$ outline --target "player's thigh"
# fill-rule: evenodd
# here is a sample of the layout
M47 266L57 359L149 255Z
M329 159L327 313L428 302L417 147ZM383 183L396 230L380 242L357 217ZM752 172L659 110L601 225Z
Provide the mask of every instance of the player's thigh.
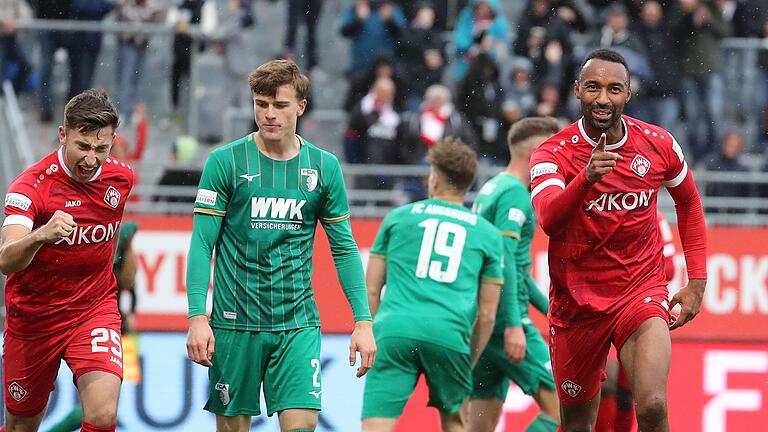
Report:
M601 381L604 377L604 372L609 349L612 329L612 322L608 318L584 325L567 327L550 326L550 342L549 347L553 374L557 388L558 396L562 404L583 404L590 401L599 394Z
M474 398L470 400L468 420L469 430L475 432L493 432L501 414L504 401L496 397L482 399L476 399Z
M251 420L251 416L245 415L228 416L216 415L216 432L246 432L250 430Z
M319 411L312 409L286 409L278 413L281 431L311 430L315 429L318 421Z
M27 418L33 423L35 418L44 411L50 392L54 389L54 385L69 333L64 333L49 335L43 338L29 339L23 339L6 332L3 345L2 364L4 391L4 400L7 412L13 415L20 422L25 422Z
M505 400L510 383L504 372L504 369L509 361L504 350L504 345L503 334L494 334L490 339L485 349L472 372L473 388L470 396L473 402L483 400L496 399Z
M277 340L269 359L264 378L264 394L269 415L288 409L301 409L320 410L322 390L320 353L321 347L321 336L319 327L306 327L278 332L272 332Z
M423 348L418 354L429 389L429 398L428 405L436 408L443 413L452 414L459 411L465 399L469 397L472 391L472 377L471 358L470 354L457 351L433 343L423 342Z
M108 427L115 423L117 414L118 402L120 393L121 379L113 373L95 370L82 374L76 382L80 398L82 402L83 417L84 421L95 426Z
M212 365L209 369L209 398L206 404L205 409L219 416L229 417L244 416L258 416L260 412L260 390L267 363L276 341L273 335L269 332L256 332L213 328L213 332L216 342L215 349L212 359ZM238 420L234 419L231 421L237 424Z
M419 376L422 370L417 354L422 349L421 342L409 338L385 337L377 340L376 364L366 375L362 414L364 421L364 430L367 423L372 428L377 424L387 425L392 422L384 421L378 423L365 421L371 418L396 418L401 415L408 399L414 390ZM381 427L369 430L382 430Z
M76 384L84 374L94 371L100 371L113 374L121 381L123 376L123 358L121 334L121 319L118 311L114 305L103 305L93 312L91 316L71 330L71 336L64 354L64 359L71 370ZM114 400L115 406L117 402L116 396Z

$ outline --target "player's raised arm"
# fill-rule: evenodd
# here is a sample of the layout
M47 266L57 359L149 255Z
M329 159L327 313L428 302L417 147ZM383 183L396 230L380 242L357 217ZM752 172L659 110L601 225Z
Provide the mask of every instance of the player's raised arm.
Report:
M2 229L2 238L0 242L0 271L6 275L23 270L32 262L36 253L44 244L56 242L62 238L70 236L76 225L71 215L58 209L46 224L32 232L26 224L6 224Z
M610 152L605 149L607 137L605 133L602 133L597 144L593 150L588 164L585 169L585 174L589 182L593 183L597 182L610 173L611 173L619 161L623 160L622 156L614 152Z

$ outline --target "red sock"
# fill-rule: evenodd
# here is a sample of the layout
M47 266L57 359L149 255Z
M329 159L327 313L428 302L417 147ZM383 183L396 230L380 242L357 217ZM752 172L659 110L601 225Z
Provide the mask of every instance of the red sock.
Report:
M1 427L0 428L0 432L6 432L6 429L4 425Z
M116 424L111 425L113 426L105 427L100 427L92 425L83 421L82 424L81 432L115 432L116 430Z
M613 420L616 415L617 409L616 400L614 396L609 398L601 398L599 408L597 419L594 431L597 432L612 432L615 430L624 432L623 429L614 428Z
M630 409L626 411L622 410L616 410L614 425L616 431L625 431L630 432L636 429L634 428L635 420L635 408L633 403Z

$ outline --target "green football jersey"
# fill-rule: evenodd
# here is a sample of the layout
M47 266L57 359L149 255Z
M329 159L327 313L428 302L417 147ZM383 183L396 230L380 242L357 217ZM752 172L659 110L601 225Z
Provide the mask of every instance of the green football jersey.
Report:
M313 246L317 221L336 223L349 219L349 209L343 177L336 157L297 136L301 143L299 155L287 161L273 160L259 151L252 134L211 152L203 171L193 212L223 217L220 233L215 245L213 309L210 322L212 327L254 331L278 331L320 325L319 316L311 285Z
M516 270L517 296L517 301L521 317L527 316L530 298L529 289L539 289L534 286L529 288L527 276L530 272L531 264L531 244L535 230L536 220L528 189L518 178L507 173L502 173L487 181L479 191L472 209L499 229L502 235L516 240L512 255L505 254L505 264ZM506 322L501 315L505 308L501 304L498 312L495 332L503 331ZM515 281L505 280L504 289L509 288L509 284ZM508 246L505 252L510 252Z
M438 200L424 200L395 209L383 221L371 250L372 254L383 256L386 260L386 286L378 313L374 321L375 337L406 337L438 344L460 352L469 353L471 328L476 316L479 283L502 284L502 238L498 230L482 218L460 205Z

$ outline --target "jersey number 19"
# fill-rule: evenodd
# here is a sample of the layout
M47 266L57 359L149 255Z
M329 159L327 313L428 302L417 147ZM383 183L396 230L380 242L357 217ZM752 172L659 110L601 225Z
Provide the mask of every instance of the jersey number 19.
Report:
M434 218L423 220L418 226L424 229L416 271L416 276L422 279L429 278L435 281L445 283L453 283L457 277L466 238L466 229L461 225L446 221L441 222ZM448 258L447 267L443 270L443 263L432 259L432 252L438 255Z

